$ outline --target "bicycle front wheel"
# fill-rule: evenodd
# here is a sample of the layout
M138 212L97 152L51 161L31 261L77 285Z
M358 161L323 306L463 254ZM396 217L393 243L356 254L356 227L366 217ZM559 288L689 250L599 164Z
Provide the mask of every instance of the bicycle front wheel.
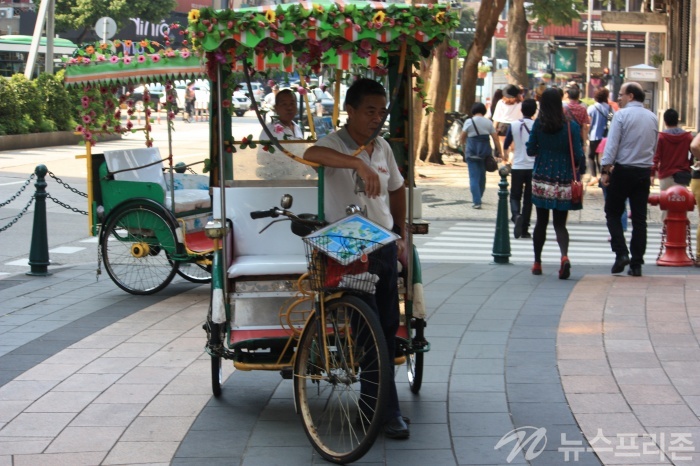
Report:
M384 421L384 408L391 376L389 356L380 323L374 311L360 298L353 296L344 296L325 303L325 329L318 314L311 318L304 328L298 344L294 367L294 384L296 405L308 437L321 456L329 461L342 464L358 460L371 448Z

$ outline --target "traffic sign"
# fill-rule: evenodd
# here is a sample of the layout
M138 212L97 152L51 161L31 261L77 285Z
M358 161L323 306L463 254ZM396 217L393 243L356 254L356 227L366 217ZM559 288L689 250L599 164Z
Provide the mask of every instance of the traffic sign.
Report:
M95 27L95 31L98 37L104 40L112 38L117 32L117 27L116 23L112 18L108 17L102 17L96 22Z

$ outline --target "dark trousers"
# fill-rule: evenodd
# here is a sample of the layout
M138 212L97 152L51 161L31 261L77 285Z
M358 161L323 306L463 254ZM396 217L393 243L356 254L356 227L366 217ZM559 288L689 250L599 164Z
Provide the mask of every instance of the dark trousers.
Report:
M589 141L589 148L588 159L589 171L592 177L597 177L601 169L597 152L596 151L602 140L596 140L594 141Z
M512 218L513 222L518 215L522 215L523 219L523 233L529 230L532 208L532 176L533 170L523 169L513 169L511 172L511 181L510 202Z
M396 335L400 322L400 313L398 295L397 248L395 242L383 247L370 255L370 260L381 262L381 269L378 274L380 278L376 285L376 293L372 295L363 295L363 299L367 302L378 315L387 345L389 360L390 382L388 388L388 397L383 415L387 421L401 415L394 375L394 360L396 353ZM362 397L371 397L376 396L376 382L372 368L368 368L371 377L361 379L361 391Z
M610 178L605 204L606 221L611 238L611 248L617 256L630 255L630 265L640 265L644 263L644 254L646 249L647 235L647 205L650 188L650 168L643 168L616 164ZM622 224L621 217L625 209L625 202L629 199L633 227L629 250L627 246Z

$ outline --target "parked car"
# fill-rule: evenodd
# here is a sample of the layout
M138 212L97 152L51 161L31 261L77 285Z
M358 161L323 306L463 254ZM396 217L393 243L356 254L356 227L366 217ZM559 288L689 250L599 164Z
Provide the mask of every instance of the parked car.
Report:
M241 83L242 88L242 92L252 100L254 98L257 103L259 103L263 100L264 96L264 88L262 84L258 82L251 82L251 86L253 90L253 95L251 96L248 95L249 93L247 84L245 82Z
M252 104L251 100L247 96L243 91L235 91L232 96L231 103L231 107L236 116L241 117L249 110Z
M209 104L210 98L210 91L209 82L206 80L194 80L195 88L196 107L206 108ZM179 80L174 82L174 87L176 92L176 96L178 109L184 111L185 107L185 93L188 81ZM167 97L164 93L163 89L163 94L160 100L161 104L165 104Z
M334 98L326 91L324 91L319 88L314 88L312 92L315 98L315 103L321 102L323 109L323 115L332 115L335 104Z
M135 87L132 93L127 98L134 101L134 108L140 112L144 111L143 95L145 90L148 89L152 102L160 102L165 93L165 87L159 83L151 83L143 85Z

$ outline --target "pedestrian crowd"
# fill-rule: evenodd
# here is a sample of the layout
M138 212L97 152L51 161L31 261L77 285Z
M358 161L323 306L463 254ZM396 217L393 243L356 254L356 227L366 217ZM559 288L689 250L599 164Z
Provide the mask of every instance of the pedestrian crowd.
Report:
M534 90L532 98L526 98L526 90L510 84L495 92L488 109L481 103L475 103L463 126L462 140L468 170L473 208L480 209L485 187L486 158L494 156L509 166L511 179L510 209L514 238L533 239L534 262L531 270L534 275L542 275L541 256L551 213L557 243L561 253L559 279L568 279L572 265L568 256L569 236L566 224L569 211L583 209L581 180L588 173L587 186L600 186L605 200L605 215L611 249L615 257L610 273L619 274L626 270L629 276L641 277L647 240L647 203L650 190L657 178L661 191L676 185L689 187L700 209L700 132L696 137L679 127L679 113L671 108L664 113L664 130L660 132L656 115L644 106L646 94L640 83L626 82L620 88L616 102L610 100L610 92L605 88L595 89L593 104L587 106L581 100L581 89L574 83L563 89L541 85ZM629 246L624 235L630 218L633 226ZM535 226L531 229L533 205L535 213ZM695 238L700 246L700 226Z

